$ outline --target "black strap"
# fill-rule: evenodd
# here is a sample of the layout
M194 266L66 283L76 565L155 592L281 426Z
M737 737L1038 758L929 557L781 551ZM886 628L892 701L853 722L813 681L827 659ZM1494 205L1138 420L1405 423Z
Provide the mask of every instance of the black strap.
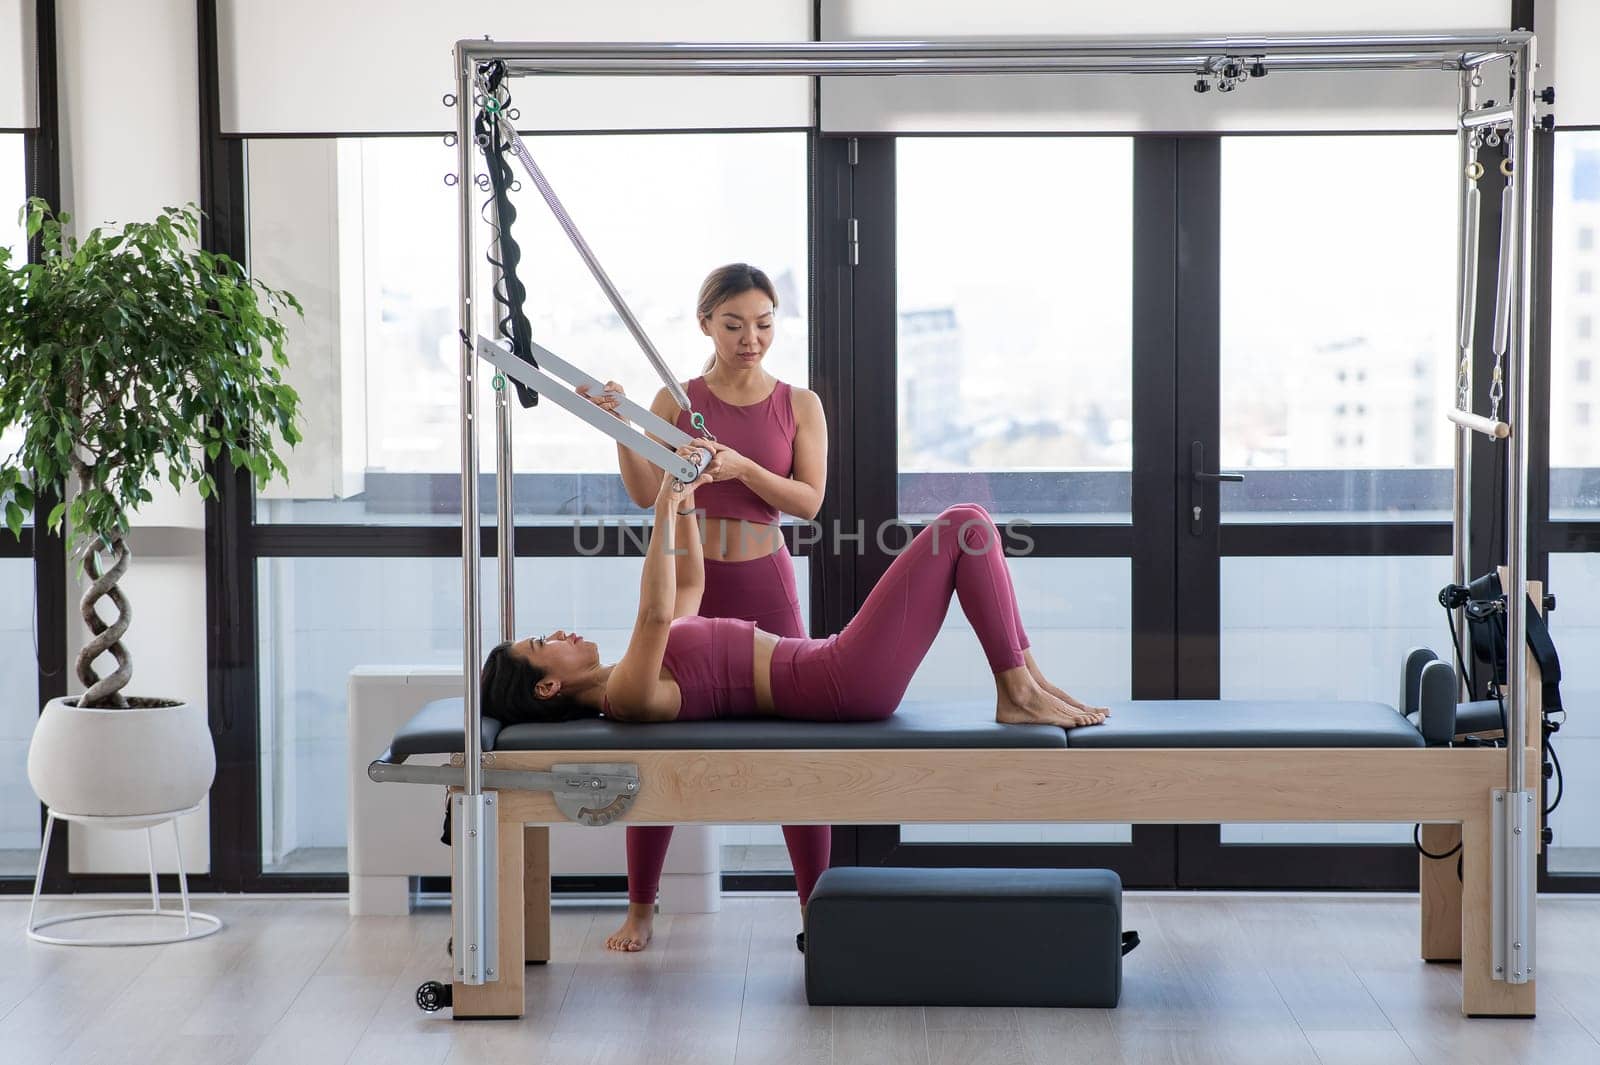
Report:
M1141 941L1138 931L1131 930L1122 932L1121 941L1121 953L1124 957L1139 946Z
M489 260L500 276L492 297L499 307L496 322L498 335L510 340L513 354L537 367L532 354L531 325L525 313L526 289L519 276L520 247L512 235L512 226L518 215L509 195L514 175L504 155L509 147L494 116L481 106L474 122L476 141L484 156L497 220L498 260L491 254ZM504 63L497 60L485 65L487 93L492 96L499 88L506 74ZM513 381L522 407L533 407L538 401L537 393L521 383Z

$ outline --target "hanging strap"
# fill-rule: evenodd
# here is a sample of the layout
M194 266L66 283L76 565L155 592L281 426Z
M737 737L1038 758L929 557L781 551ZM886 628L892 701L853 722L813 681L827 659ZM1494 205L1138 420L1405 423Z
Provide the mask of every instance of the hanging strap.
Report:
M668 392L682 409L693 412L693 408L680 382L678 382L597 258L512 123L508 113L509 95L503 91L504 64L496 60L480 69L479 86L484 95L484 106L480 108L479 119L495 125L496 133L490 140L497 152L508 151L516 157L564 232L655 371ZM495 161L490 160L491 184L494 180Z

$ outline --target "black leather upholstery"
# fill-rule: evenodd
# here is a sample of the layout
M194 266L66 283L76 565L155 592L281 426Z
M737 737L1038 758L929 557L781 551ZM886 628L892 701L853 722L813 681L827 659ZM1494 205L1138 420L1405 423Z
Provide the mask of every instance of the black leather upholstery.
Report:
M459 753L464 751L463 699L458 698L433 701L424 705L395 735L391 744L391 753L397 762L418 754ZM485 751L492 750L501 730L500 723L493 718L483 717L482 722L482 746Z
M811 896L806 915L806 992L812 1005L873 1005L1115 1007L1121 986L1121 883L1114 871L1096 870L843 867L826 871Z
M619 723L597 718L555 724L499 726L493 719L484 718L484 750L853 749L1242 747L1412 747L1424 745L1416 726L1384 704L1351 702L1139 701L1112 704L1112 716L1104 725L1066 730L1050 726L1013 726L994 723L990 706L978 702L908 703L887 721L868 723L816 723L764 719L643 725ZM446 699L427 704L396 736L391 750L398 759L418 753L461 752L461 699Z
M1076 748L1340 747L1419 747L1425 744L1415 725L1385 704L1341 701L1150 700L1111 704L1112 716L1102 725L1072 729L1068 734L1068 746Z
M992 708L973 701L940 703L907 703L886 721L863 723L824 723L763 719L689 722L645 725L589 719L553 725L517 724L504 728L497 741L499 749L574 750L599 749L720 749L1021 748L1060 748L1068 745L1063 729L1051 726L1002 725L994 722Z

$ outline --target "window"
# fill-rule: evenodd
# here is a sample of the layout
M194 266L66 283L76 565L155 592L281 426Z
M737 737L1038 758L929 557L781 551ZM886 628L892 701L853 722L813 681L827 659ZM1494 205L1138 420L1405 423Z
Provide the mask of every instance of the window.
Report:
M0 704L0 797L0 871L0 877L33 875L40 845L40 805L28 782L25 769L28 747L38 717L38 670L35 657L34 608L35 599L33 563L30 558L0 558L0 690L9 694ZM0 535L10 540L10 533L0 529Z
M1093 704L1129 699L1132 650L1130 605L1131 561L1125 558L1012 558L1008 561L1014 577L1019 607L1036 659L1071 693ZM952 607L940 632L907 691L906 699L987 701L993 699L994 685L981 649L961 609ZM1132 840L1130 825L1012 825L1008 824L964 825L905 825L900 833L902 842L1073 843L1127 843Z
M1436 594L1450 579L1450 559L1428 557L1224 557L1221 572L1221 698L1279 700L1302 704L1317 700L1369 700L1392 705L1406 651L1424 645L1448 657L1450 636ZM1409 825L1234 825L1222 826L1223 843L1357 843L1410 841Z
M1549 423L1550 518L1593 520L1600 512L1600 441L1591 424L1594 405L1600 402L1600 384L1592 370L1600 345L1594 334L1593 299L1585 294L1592 288L1592 257L1595 226L1600 223L1600 185L1586 177L1600 171L1600 132L1559 132L1555 138L1552 260L1551 345L1551 380L1554 384Z
M1563 771L1563 799L1550 819L1555 839L1548 852L1548 869L1553 874L1600 875L1600 726L1591 714L1573 713L1554 740ZM1552 619L1552 635L1562 656L1562 698L1566 707L1600 706L1600 663L1593 654L1567 649L1600 647L1600 555L1553 553L1549 557L1550 590L1557 595L1560 607Z
M1247 471L1247 485L1223 484L1224 519L1231 522L1449 520L1451 431L1443 413L1451 400L1456 229L1454 200L1438 195L1438 176L1455 170L1455 140L1444 135L1336 137L1225 137L1222 142L1220 345L1222 384L1222 467ZM1384 159L1386 172L1403 176L1382 186L1353 188L1330 158ZM1436 471L1425 479L1400 474L1418 468Z
M263 558L258 565L260 653L262 869L269 874L346 872L347 684L356 667L439 667L458 671L461 663L460 564L456 558ZM544 632L561 626L598 642L607 662L621 656L634 622L641 558L589 558L519 558L516 565L517 617L520 632ZM489 559L482 569L485 648L493 646L498 634L497 564ZM734 838L746 844L783 843L780 832L746 831ZM809 578L806 558L796 558L797 584L804 588ZM6 646L6 616L0 613L0 654ZM802 613L809 611L809 597L802 596Z
M0 133L0 247L9 250L13 265L26 255L25 233L18 215L27 198L24 138L21 134Z
M27 254L25 230L18 214L27 200L26 172L23 135L0 133L0 248L7 250L9 265L13 268L25 259ZM10 455L21 442L21 429L14 427L0 435L0 455ZM10 536L0 523L0 536ZM32 524L32 515L28 514L26 521Z
M265 140L249 144L250 222L253 268L265 279L295 292L306 305L306 320L294 325L293 374L306 406L306 439L289 458L292 480L262 493L258 521L453 524L459 512L456 194L440 180L455 158L435 139L387 139ZM779 291L778 336L768 356L767 368L792 384L807 385L808 339L806 145L802 133L533 137L528 144L600 259L670 366L683 380L698 375L710 349L693 315L698 286L710 269L730 261L752 261L770 274ZM647 406L661 384L530 183L513 195L520 213L512 232L523 250L520 272L535 340L601 379L615 378ZM551 403L515 414L516 508L524 524L575 513L637 513L621 492L613 442ZM479 461L493 470L492 415L485 418ZM493 412L487 374L479 409ZM490 278L485 265L479 301L486 304Z
M902 138L896 146L899 512L910 521L936 515L951 498L981 502L1000 520L1019 514L1034 520L1093 522L1130 521L1132 383L1132 140L1119 138L1040 138Z

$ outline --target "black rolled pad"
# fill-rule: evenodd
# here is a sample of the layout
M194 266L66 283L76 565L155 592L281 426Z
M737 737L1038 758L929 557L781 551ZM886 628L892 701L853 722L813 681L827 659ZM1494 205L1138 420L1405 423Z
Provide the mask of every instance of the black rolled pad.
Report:
M496 740L497 750L658 750L948 748L1063 748L1068 746L1064 730L1054 725L1002 725L993 720L993 703L972 701L906 703L886 721L846 723L759 719L678 722L658 724L628 724L597 718L554 724L518 724L503 728Z
M1381 703L1340 701L1150 700L1110 704L1111 716L1100 725L1070 729L1067 744L1074 748L1264 748L1421 747L1426 744L1417 727L1391 707Z
M1121 880L1110 870L896 868L892 867L844 867L827 870L811 895L806 912L806 991L812 1005L1030 1006L1112 1007L1121 996Z
M463 699L449 698L427 703L404 725L396 732L390 747L391 754L398 762L417 754L464 753ZM482 750L493 751L501 729L500 721L485 716L482 720Z

